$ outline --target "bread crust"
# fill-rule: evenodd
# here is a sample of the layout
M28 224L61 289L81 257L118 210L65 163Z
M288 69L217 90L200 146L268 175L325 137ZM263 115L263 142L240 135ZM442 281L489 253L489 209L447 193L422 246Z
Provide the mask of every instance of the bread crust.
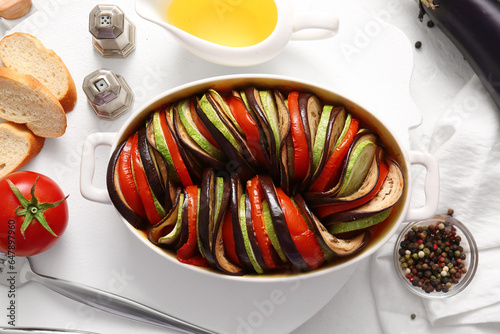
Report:
M43 149L45 138L34 135L25 125L11 122L5 122L0 124L0 178L13 172L24 166L34 158ZM22 141L22 140L26 141L28 146L27 150L21 152L17 151L18 154L14 158L7 156L7 150L10 144L16 145L15 149L19 149L18 141Z
M5 0L0 2L0 17L10 20L19 18L23 16L28 12L31 7L31 0Z
M31 46L38 52L45 55L59 63L60 69L64 72L66 85L67 87L64 93L59 96L54 92L52 92L58 99L66 113L74 109L77 98L77 93L76 86L72 77L64 62L62 60L54 51L45 47L37 37L26 33L16 32L3 38L0 42L0 59L8 69L10 68L22 73L31 75L36 78L41 82L43 78L30 71L23 71L18 67L25 64L18 64L16 60L8 56L7 46L11 43L15 43L16 40L25 39L31 42L30 48Z
M41 137L50 138L60 137L65 133L67 125L67 121L65 112L58 100L49 90L36 79L30 75L22 74L5 67L0 67L0 117L9 121L26 125L34 134ZM11 101L5 91L17 85L17 89L21 88L26 90L34 96L38 93L47 107L42 110L36 108L32 108L23 115L19 115L20 111L8 110L15 101ZM2 108L7 111L2 112ZM40 116L38 113L44 113ZM50 123L49 125L44 123Z

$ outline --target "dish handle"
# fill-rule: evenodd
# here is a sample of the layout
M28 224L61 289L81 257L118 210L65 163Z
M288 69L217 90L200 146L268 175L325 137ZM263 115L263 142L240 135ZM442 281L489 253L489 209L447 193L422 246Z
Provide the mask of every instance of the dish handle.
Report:
M97 147L105 145L111 147L114 139L116 137L116 133L111 133L94 133L89 135L85 140L83 146L80 170L80 191L83 197L89 200L105 204L110 204L112 203L108 193L107 189L98 188L93 183L95 168L95 151Z
M434 156L423 152L411 151L410 154L410 164L417 164L423 166L426 170L426 176L424 185L424 189L426 201L423 207L416 209L412 209L410 208L406 216L405 221L409 222L429 219L434 216L438 208L439 200L440 183L438 162Z

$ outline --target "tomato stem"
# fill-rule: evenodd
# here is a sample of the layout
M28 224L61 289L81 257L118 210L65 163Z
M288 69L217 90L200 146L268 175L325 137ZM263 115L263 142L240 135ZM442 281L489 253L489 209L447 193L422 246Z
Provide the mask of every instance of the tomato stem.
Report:
M25 239L25 235L24 233L34 219L38 221L49 233L55 237L59 237L52 230L45 219L43 214L45 210L56 207L62 203L67 199L69 195L58 201L51 203L39 203L35 195L35 189L38 178L37 177L30 191L31 195L31 199L29 200L25 197L15 185L8 179L7 180L9 186L19 201L21 205L15 210L15 214L19 216L25 216L24 220L20 230Z

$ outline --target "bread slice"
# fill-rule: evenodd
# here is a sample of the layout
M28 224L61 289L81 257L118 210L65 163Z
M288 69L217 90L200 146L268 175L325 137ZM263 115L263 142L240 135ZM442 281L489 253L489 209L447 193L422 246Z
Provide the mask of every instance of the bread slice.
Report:
M14 33L3 38L0 42L0 58L5 66L23 74L28 74L33 76L50 90L54 94L61 104L66 112L70 111L73 109L77 99L77 93L75 84L67 68L59 56L52 50L45 48L37 38L29 34L23 33Z
M42 137L50 137L52 138L61 136L65 133L67 124L66 115L60 103L48 89L32 76L18 73L15 71L4 67L0 67L0 118L17 123L26 124L29 129L36 135Z
M36 136L24 125L11 122L5 122L0 124L0 178L15 171L26 164L41 151L44 144L45 138Z

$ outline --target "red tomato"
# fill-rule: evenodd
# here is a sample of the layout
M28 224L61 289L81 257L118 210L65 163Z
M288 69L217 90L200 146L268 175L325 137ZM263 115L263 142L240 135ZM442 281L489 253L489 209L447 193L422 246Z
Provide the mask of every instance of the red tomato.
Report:
M266 166L266 161L263 151L262 153L261 141L259 133L257 124L256 122L247 109L243 101L234 96L230 96L227 100L229 106L232 114L235 118L238 124L243 130L250 150L257 160L261 166Z
M190 175L179 151L179 148L173 134L168 125L165 112L166 111L162 111L160 115L160 126L165 138L166 143L174 164L176 170L182 184L184 186L193 185Z
M221 149L219 145L215 140L210 132L203 123L196 112L195 107L192 101L190 103L190 113L193 120L197 128L201 135L207 139L210 143L216 147L216 148Z
M322 265L325 259L320 246L313 231L310 230L298 209L294 205L290 198L285 194L281 188L277 188L276 191L281 205L290 234L297 249L310 269L315 269Z
M331 189L339 179L342 165L348 153L350 147L359 128L359 121L353 118L345 138L330 156L321 173L311 188L311 191L316 192L322 192Z
M143 205L144 210L149 222L153 225L159 222L163 218L158 211L156 207L152 192L149 186L145 172L140 158L140 154L138 146L138 133L136 132L133 138L131 146L131 165L138 193Z
M388 174L389 168L384 162L380 162L379 169L379 177L377 182L373 189L369 193L362 197L356 200L350 202L344 203L336 203L320 206L315 210L315 214L321 219L327 216L340 212L349 210L362 205L366 203L374 197L379 191Z
M262 197L264 196L262 188L257 176L252 179L247 182L247 186L248 194L251 206L251 213L254 230L258 245L261 251L264 262L269 269L273 269L277 267L276 263L274 262L273 255L274 250L270 239L266 231L262 210Z
M309 148L300 114L298 102L299 93L295 91L289 94L288 99L288 105L291 123L291 133L292 137L294 154L293 158L294 172L294 180L301 180L305 179L309 170L309 164L310 160L309 153Z
M64 193L58 185L50 178L38 173L27 171L20 171L4 176L0 181L0 194L2 194L2 204L0 208L0 251L10 255L21 256L31 256L42 252L53 246L59 239L65 230L68 222L68 207ZM11 185L18 189L18 195L12 190ZM33 191L36 201L31 197ZM32 213L27 215L20 215L27 212Z
M146 213L140 197L136 187L132 170L131 152L133 144L133 140L134 136L130 136L128 139L119 156L117 169L119 177L119 186L122 192L126 202L131 209L137 214L143 218L147 219Z
M223 241L226 252L229 259L240 266L242 265L237 254L233 231L232 220L231 210L227 210L225 214L222 227Z
M202 257L198 250L197 237L197 232L196 228L199 202L198 186L193 185L186 187L186 199L188 202L188 241L177 250L177 259L181 262L197 266L208 267L208 262L206 258Z

